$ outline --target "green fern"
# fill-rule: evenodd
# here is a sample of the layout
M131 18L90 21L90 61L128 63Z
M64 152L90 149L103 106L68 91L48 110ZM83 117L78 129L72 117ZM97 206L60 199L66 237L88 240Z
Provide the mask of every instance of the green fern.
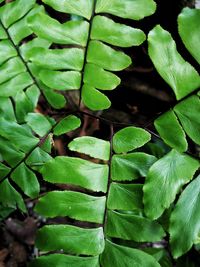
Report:
M121 24L115 22L110 18L105 16L104 13L111 14L119 17L139 20L154 13L156 6L153 0L132 1L126 0L122 2L117 0L109 1L92 0L84 1L55 1L47 0L42 1L56 10L70 14L78 15L78 19L69 21L62 24L48 15L43 13L36 14L28 19L29 25L36 35L46 39L55 44L70 46L70 48L58 49L36 48L31 50L28 56L31 61L40 68L39 75L40 81L53 90L75 90L80 89L81 98L86 106L93 110L105 109L109 108L111 104L106 95L98 90L113 90L119 85L120 79L109 71L120 71L128 67L131 63L131 58L121 51L110 47L110 45L118 47L129 47L139 45L145 40L145 34L140 30Z
M51 218L59 216L66 216L75 220L73 225L46 225L40 229L37 236L36 245L42 252L52 251L65 252L65 254L58 254L48 255L40 257L31 263L31 266L49 266L50 263L56 266L126 266L159 266L154 258L138 249L129 248L115 241L116 238L138 242L152 242L161 240L165 234L161 226L156 221L152 221L144 217L143 213L142 196L142 184L135 183L134 180L146 175L151 165L156 161L156 157L140 152L130 152L142 146L150 140L151 135L142 129L133 127L129 127L119 131L113 136L112 143L92 137L80 137L73 140L68 146L70 150L88 155L92 158L100 159L98 164L84 159L73 157L58 157L46 163L41 170L44 180L53 183L67 184L82 187L78 191L53 191L48 193L40 199L36 207L36 211L46 217ZM86 227L82 227L78 226L80 221L85 222ZM99 196L95 196L94 192L98 192ZM112 155L113 151L118 154ZM88 256L83 259L83 255Z

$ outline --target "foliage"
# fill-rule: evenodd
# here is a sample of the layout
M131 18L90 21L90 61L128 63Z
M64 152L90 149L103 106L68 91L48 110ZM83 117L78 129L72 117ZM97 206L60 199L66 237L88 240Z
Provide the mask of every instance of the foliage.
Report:
M36 245L41 255L30 263L31 267L49 266L62 267L66 266L87 267L121 267L125 266L146 267L172 267L176 259L177 266L197 266L198 262L192 261L188 252L192 249L199 251L199 243L200 221L199 217L200 193L199 158L191 154L189 150L191 143L196 146L200 145L200 103L199 96L200 76L196 69L181 56L171 34L158 25L153 28L148 35L148 54L159 74L172 90L177 101L172 108L155 119L154 124L164 148L154 143L155 133L147 129L140 128L133 125L118 129L120 124L103 119L93 112L110 108L111 104L106 92L114 89L122 82L115 73L123 70L131 64L132 58L124 52L128 48L141 45L146 39L143 31L126 25L126 20L140 20L153 14L157 8L154 0L76 0L43 0L44 5L36 3L36 0L16 0L6 3L0 0L0 219L4 219L17 208L26 214L26 198L38 199L35 212L46 219L47 223L38 230ZM106 122L109 126L110 132L109 141L92 136L80 136L72 139L68 144L67 155L54 157L54 141L78 129L84 121L84 114ZM184 45L198 63L200 63L200 54L198 48L200 41L200 10L185 8L178 17L178 30ZM79 90L79 105L73 110L65 112L70 99L68 91ZM60 112L58 118L37 110L38 102L41 97L46 105L50 105L52 114L55 110L63 108ZM61 12L68 18L64 23L53 17L51 12ZM52 190L40 196L40 183L47 183ZM64 218L64 224L58 224L56 218ZM85 112L84 106L88 108L90 112ZM63 190L59 189L59 185L65 186ZM120 22L116 22L117 16Z

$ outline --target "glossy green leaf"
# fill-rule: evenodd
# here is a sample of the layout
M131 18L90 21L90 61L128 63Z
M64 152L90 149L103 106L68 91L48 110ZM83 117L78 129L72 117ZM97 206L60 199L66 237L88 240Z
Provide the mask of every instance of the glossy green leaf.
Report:
M92 257L80 257L68 255L60 254L51 254L47 256L42 256L36 259L29 264L30 267L40 267L38 266L47 267L53 266L56 267L64 267L68 266L73 267L100 267L99 264L99 258L98 256Z
M66 104L66 100L64 96L53 91L49 88L48 87L44 88L43 86L43 92L47 100L50 104L50 105L56 109L60 109L64 107Z
M0 8L0 12L1 20L4 26L8 28L9 26L21 18L33 7L36 2L36 0L28 0L30 1L24 0L18 0L7 4Z
M102 140L94 137L90 137L84 136L86 137L82 137L76 138L68 145L70 150L86 154L92 157L104 160L109 160L110 154L110 143L107 141Z
M170 230L170 239L173 256L176 258L186 253L191 248L194 243L199 243L200 223L199 215L200 211L200 175L195 180L190 183L183 192L180 197L171 216Z
M196 9L184 8L178 18L179 33L186 47L193 56L198 62L200 65L200 53L198 47L199 42L200 44L200 10Z
M61 1L57 0L43 0L43 2L49 5L55 9L56 10L62 12L73 14L84 17L89 20L92 14L93 6L93 0L75 0L77 1L71 0L65 0Z
M42 68L56 70L61 70L61 69L65 70L69 69L73 70L77 70L81 71L83 66L84 56L84 51L83 49L75 48L52 49L47 49L40 47L36 47L38 48L33 48L28 54L29 59L34 63L38 65Z
M2 40L4 41L0 41L0 65L4 62L13 57L17 56L17 52L14 48L12 44L9 40Z
M28 125L32 128L32 130L40 136L44 136L51 130L52 126L49 120L43 115L39 113L29 113L26 117L26 121Z
M179 100L186 96L192 92L200 86L200 77L196 70L187 62L186 62L178 52L174 41L170 33L166 31L160 26L158 25L150 32L148 37L149 49L149 54L157 70L164 80L170 85L174 92L176 96L177 100Z
M97 111L95 110L99 110L108 109L111 105L111 103L107 96L106 96L99 91L97 90L92 86L88 84L84 84L82 88L82 99L84 104L92 110Z
M112 182L110 188L109 192L107 205L108 209L117 210L125 210L129 211L134 210L139 211L143 209L143 205L142 201L143 193L142 189L143 185L139 184L124 184Z
M33 84L33 81L30 75L26 72L27 73L22 73L16 76L12 79L0 85L0 96L5 97L13 97L17 95L17 93L23 90L29 86Z
M119 131L114 135L113 140L113 147L115 152L118 153L125 153L133 150L142 146L147 143L151 139L151 135L147 132L141 128L134 127L130 126L131 127L127 127Z
M16 121L16 118L13 106L11 100L9 99L10 98L0 97L0 117L3 117L8 120L15 121Z
M131 181L137 179L141 177L145 177L146 176L148 171L152 164L156 161L156 157L140 152L136 153L130 153L126 155L115 155L112 157L111 168L111 174L112 180L117 181Z
M123 47L128 47L136 45L136 46L141 44L143 43L145 39L145 35L141 30L130 27L123 24L117 23L113 21L113 20L103 16L95 16L93 20L92 25L91 39L99 40L107 43L113 45Z
M110 47L111 46L106 45L99 41L90 41L88 49L87 60L87 62L95 64L101 67L107 69L105 70L118 71L123 70L123 69L128 67L131 63L131 58L124 53L120 51L117 51Z
M42 149L39 147L37 147L37 149L36 147L28 157L26 160L26 164L31 168L36 170L40 170L40 169L44 164L45 163L52 159L52 157Z
M85 65L84 74L84 83L87 84L88 84L98 89L105 90L112 90L116 88L120 83L120 79L114 74L110 72L106 71L101 67L98 66L94 64L87 64ZM94 78L95 76L95 80Z
M150 255L140 250L122 246L115 244L110 241L107 240L105 246L105 250L102 256L101 257L101 263L102 267L114 267L112 266L119 267L124 267L122 266L131 267L160 267L159 263Z
M1 184L0 189L0 203L4 204L7 207L16 209L16 207L17 207L24 212L26 212L26 208L23 200L21 196L12 186L9 182L8 180L4 180Z
M67 157L60 156L46 163L43 168L42 171L43 176L46 181L54 183L67 183L71 184L78 185L87 189L90 189L94 191L99 191L106 192L107 188L108 176L108 166L103 164L98 164L87 161L79 158Z
M187 155L179 153L175 150L172 150L166 155L155 163L150 169L148 174L146 180L143 190L144 190L144 200L145 212L148 217L152 219L155 219L161 216L165 209L169 208L171 203L175 200L176 194L179 193L183 185L189 182L199 167L200 166L199 161Z
M61 72L61 71L42 70L39 75L40 78L43 83L49 87L53 89L60 90L72 90L79 89L81 84L81 74L80 72L72 71L65 71Z
M200 134L199 136L200 128L200 121L199 117L200 111L200 100L198 96L192 96L181 102L175 106L174 110L178 117L183 127L183 128L189 137L196 143L200 145Z
M39 141L38 139L31 134L29 130L24 127L20 125L15 122L9 121L4 120L6 119L1 118L0 121L0 135L5 138L9 140L17 147L23 151L26 152L33 148Z
M35 5L35 7L25 16L20 20L15 23L9 27L8 32L10 37L15 45L19 45L21 41L32 34L32 31L28 25L27 21L29 17L33 16L40 12L44 12L44 8L43 6Z
M11 79L15 76L16 76L21 73L26 71L26 69L24 65L21 60L17 57L14 57L7 61L1 66L0 67L0 84L1 84Z
M175 114L172 110L170 110L162 115L157 119L155 120L154 124L158 132L162 138L165 142L167 144L173 148L174 148L180 152L184 152L187 150L188 146L186 138L185 133L182 128Z
M133 0L135 1L126 0L120 1L122 0L109 0L111 1L103 0L97 0L96 10L96 13L107 13L124 18L132 19L137 20L143 19L144 17L152 15L155 11L156 9L156 5L154 1L150 0Z
M31 197L34 198L38 196L40 187L36 176L24 163L22 163L12 172L11 176L12 180L23 190L26 195Z
M35 33L40 37L48 40L55 43L60 44L72 44L85 46L86 45L89 26L89 24L85 21L69 21L63 24L59 23L58 21L54 19L49 16L42 13L33 16L28 19L29 26L31 27L34 32ZM48 27L45 26L48 25Z
M10 172L10 168L5 165L1 163L0 164L0 180L5 177L6 177L6 175Z
M58 250L63 249L64 251L69 253L89 255L94 256L99 254L103 252L104 248L104 240L103 229L101 228L86 229L77 227L70 225L49 225L45 226L39 230L36 240L36 245L41 251ZM85 244L89 244L89 246L85 246ZM48 242L45 241L48 240Z
M77 117L73 115L70 115L66 117L59 122L56 126L53 131L54 135L56 135L56 136L64 134L76 129L80 127L81 123L81 120Z
M114 211L108 211L106 228L106 232L109 237L121 238L125 240L133 240L139 242L153 242L162 240L162 239L165 235L165 234L161 226L156 222L154 222L144 217L130 214L124 214Z
M12 167L16 166L25 156L25 154L21 151L9 141L7 139L0 137L0 152L3 157L4 160Z
M68 216L73 219L92 222L99 223L103 223L104 214L106 198L104 197L95 197L87 195L82 193L70 191L55 191L48 193L43 197L41 197L35 209L37 213L41 214L46 217Z

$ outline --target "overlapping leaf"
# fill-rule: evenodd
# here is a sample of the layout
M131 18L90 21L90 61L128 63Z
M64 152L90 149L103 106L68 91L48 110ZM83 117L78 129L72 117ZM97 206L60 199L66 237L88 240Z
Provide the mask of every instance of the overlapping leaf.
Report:
M81 19L68 21L62 24L48 15L43 13L36 14L28 19L29 25L36 35L46 39L55 44L71 46L61 49L35 48L29 51L28 56L31 61L38 66L39 71L38 74L41 82L45 84L51 90L58 90L63 91L80 89L81 99L86 106L93 110L105 109L109 108L111 104L109 98L99 90L113 90L119 85L120 79L112 71L120 71L128 67L131 63L131 58L120 50L112 48L110 45L118 47L129 47L141 44L145 39L145 34L140 30L116 22L112 19L105 16L105 13L124 18L137 19L141 19L154 13L156 6L153 0L139 0L131 2L126 0L122 2L117 0L109 2L105 1L87 0L69 1L65 0L61 1L44 0L43 2L58 11L70 14L78 15Z
M36 244L41 251L53 251L63 249L67 255L64 258L57 255L41 257L32 262L31 266L41 266L41 264L47 265L52 257L58 259L57 266L63 266L63 262L71 264L73 257L69 254L75 254L80 257L74 257L77 266L86 266L87 263L82 261L81 255L93 256L87 260L93 259L94 266L105 266L140 266L141 262L145 266L160 266L153 257L137 249L129 248L113 243L112 239L117 238L124 240L131 240L137 242L150 242L159 241L164 237L165 233L162 227L158 222L148 219L143 215L142 192L142 185L128 182L145 176L151 165L155 162L156 158L144 153L132 152L128 154L120 155L115 155L110 159L111 150L109 142L92 137L80 137L75 139L69 144L69 148L80 153L82 153L94 158L99 159L99 163L72 157L57 157L44 165L41 171L45 180L52 183L60 183L69 185L78 186L80 192L76 192L76 187L72 187L72 191L56 191L50 192L40 199L36 207L37 212L48 218L60 216L65 216L80 221L89 223L90 227L78 227L76 223L72 226L67 224L63 225L48 225L39 230L36 242ZM123 144L123 152L127 147L131 151L143 145L149 141L149 134L141 129L128 127L116 133L112 139L115 140L113 148L115 150ZM129 170L135 158L136 164L135 174ZM126 161L121 160L117 164L115 157L126 156ZM114 170L116 163L121 172L118 172L118 178L116 181L116 174ZM101 192L102 196L91 196L92 192ZM129 138L124 139L125 133L129 133ZM97 255L99 259L98 264L96 260ZM92 223L97 223L95 227ZM140 138L137 137L140 132ZM134 139L133 143L129 142Z
M32 34L32 30L28 26L27 22L28 18L41 12L44 12L44 7L37 5L35 0L25 1L27 0L17 0L10 3L4 4L0 9L0 101L6 103L8 97L12 98L15 104L16 119L20 122L24 122L24 119L27 113L33 111L37 103L42 88L35 77L32 70L25 57L27 50L36 45L42 47L47 47L51 44L47 40L35 39L24 44L23 43L24 38L28 37ZM4 117L7 112L6 106L0 106L0 113L4 113Z

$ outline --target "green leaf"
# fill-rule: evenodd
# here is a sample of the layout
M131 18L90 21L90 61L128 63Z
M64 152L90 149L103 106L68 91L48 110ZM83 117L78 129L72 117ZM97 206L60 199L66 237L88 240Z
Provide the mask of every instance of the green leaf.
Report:
M44 84L50 88L58 90L75 90L80 88L81 82L81 73L76 71L66 71L60 72L62 71L41 70L39 74L39 76L41 80Z
M0 65L5 62L9 59L13 57L17 56L17 52L10 41L8 40L4 40L0 41Z
M98 66L94 64L87 64L85 65L84 74L84 83L87 84L88 84L98 89L105 90L112 90L116 88L120 83L120 79L114 74L110 72L106 71L101 67ZM95 76L95 80L94 78Z
M171 216L170 229L169 228L170 234L170 240L173 256L177 258L184 254L191 249L192 245L196 243L199 243L200 223L199 215L200 211L200 176L199 176L187 186L181 195L179 199Z
M199 42L200 44L200 10L196 9L184 8L181 13L178 17L178 25L179 33L186 47L192 55L197 61L200 65L200 53L198 47Z
M117 181L131 181L137 179L141 177L145 177L146 176L148 171L152 164L156 161L156 157L140 152L136 153L130 153L126 155L115 155L112 157L111 168L111 174L112 180Z
M58 136L69 132L76 129L80 127L81 123L81 120L77 117L73 115L70 115L66 117L59 122L56 126L53 131L54 135Z
M39 171L40 169L44 164L45 163L52 159L52 157L42 149L39 147L37 147L37 148L33 150L33 151L28 157L26 160L26 164L31 168L35 170L37 170Z
M125 153L133 150L142 146L147 143L151 139L151 135L147 132L144 130L140 128L129 126L131 127L127 127L119 131L114 135L113 140L113 147L115 152L118 153Z
M21 60L17 57L14 57L7 61L1 66L0 67L0 84L1 84L11 79L15 76L16 76L21 73L26 71L26 69L24 65Z
M133 0L135 1L126 0L120 1L122 0L108 0L110 1L104 0L97 0L97 4L95 12L98 13L107 13L120 17L130 19L139 20L144 18L144 17L152 15L155 11L156 9L156 5L154 1L150 0Z
M45 226L39 230L36 240L36 245L41 251L58 250L63 249L64 251L69 253L89 255L94 256L99 254L103 252L104 248L104 239L103 230L101 227L99 228L86 229L77 227L70 225L49 225ZM89 244L89 246L85 246L85 244ZM45 241L48 240L48 242Z
M82 193L70 191L55 191L48 193L43 197L41 197L35 209L37 213L41 214L46 217L68 216L73 219L91 222L99 223L103 223L104 214L106 198L104 197L95 197L87 195Z
M12 172L11 176L12 180L22 189L27 196L34 198L38 196L40 188L36 175L23 163L22 163Z
M7 121L3 118L0 118L0 135L5 138L9 140L18 148L25 152L29 151L31 149L37 144L39 140L31 134L29 130L13 121Z
M40 47L36 47L31 50L28 54L29 59L34 63L42 68L54 70L62 70L60 69L66 70L68 69L81 71L83 67L84 56L84 52L83 49L77 48L73 48L53 49L47 49Z
M26 208L23 200L21 196L11 185L8 180L4 180L1 184L0 189L0 203L1 203L6 207L17 209L15 208L17 207L24 212L26 212Z
M73 267L99 267L99 258L98 256L92 257L80 257L68 255L60 254L51 254L47 256L42 256L36 259L29 264L29 267L40 267L38 266L47 267L51 266L58 267L64 267L68 266Z
M87 60L87 62L95 64L107 70L114 71L118 71L123 70L123 69L128 67L131 63L131 58L124 53L120 51L117 51L110 47L111 46L106 45L99 41L90 41L88 49ZM95 52L98 51L98 53Z
M61 44L69 44L80 45L85 46L86 45L89 26L88 22L84 21L69 21L63 24L60 23L56 20L45 14L41 13L37 14L28 18L28 23L32 30L40 37L48 40L54 43ZM45 26L48 25L48 27Z
M32 128L32 130L40 136L42 137L44 136L51 130L52 126L48 119L43 115L39 113L29 113L26 117L26 121L28 125Z
M16 166L25 156L25 155L22 151L18 150L16 146L15 146L9 141L4 138L0 137L0 152L2 155L4 160L12 167Z
M82 88L82 99L84 104L92 110L97 111L95 110L99 110L108 109L111 105L111 103L107 96L106 96L97 90L92 86L91 86L88 84L84 84Z
M164 80L170 85L174 92L176 96L177 100L179 100L186 96L192 92L200 86L200 77L196 70L187 62L186 62L178 52L174 41L170 33L166 31L160 26L158 25L150 32L148 37L149 49L149 54L157 70Z
M140 250L126 247L115 244L110 241L107 240L105 246L105 250L102 256L101 257L101 263L102 267L124 267L122 266L131 267L160 267L159 263L150 255Z
M49 5L55 9L56 10L62 12L73 14L84 17L85 18L89 20L91 18L93 7L93 0L75 0L77 1L71 0L65 0L61 1L57 0L43 0L43 2Z
M199 161L187 155L179 153L175 150L169 151L169 153L159 160L151 167L147 176L143 190L144 190L144 200L145 212L148 217L152 219L156 219L161 216L165 209L169 208L171 203L175 200L176 194L179 193L182 186L190 181L197 170L200 166Z
M32 9L36 2L36 0L28 0L30 1L24 0L17 0L19 1L14 1L5 5L4 6L0 8L0 12L1 20L4 26L7 28L12 24L27 14L30 9Z
M108 209L117 210L125 210L129 211L133 210L140 211L143 209L143 202L142 204L143 193L142 189L143 185L139 184L123 184L112 182L110 188L108 197L108 201L107 205Z
M22 73L16 76L12 79L7 81L4 83L0 85L0 96L7 97L14 97L18 94L17 93L23 90L29 86L33 84L33 81L30 75L26 72L24 73Z
M185 134L173 110L170 110L162 115L157 119L155 120L154 124L158 132L166 144L167 144L173 148L174 148L180 152L184 152L187 150L188 146Z
M68 146L70 150L78 152L83 153L92 157L104 160L109 160L110 154L110 143L107 141L102 140L94 137L89 137L85 136L83 137L76 138L71 142L70 142Z
M108 176L108 166L103 164L98 164L87 161L79 158L67 157L60 156L46 163L43 168L42 171L43 176L46 181L54 183L67 183L71 184L78 185L87 189L90 189L94 191L99 191L106 192L107 188Z
M6 177L6 175L10 172L10 168L5 165L1 163L0 164L0 180L5 177Z
M113 20L103 16L95 16L93 20L92 26L91 39L99 40L107 43L113 45L123 47L128 47L132 46L137 45L137 46L143 43L145 39L145 35L141 30L130 27L123 24L117 23L113 21ZM126 34L129 33L128 35Z
M162 239L165 235L165 234L161 226L156 222L154 222L144 217L136 215L128 214L124 214L114 211L108 211L106 229L107 236L115 238L120 238L126 240L132 240L138 242L153 242L162 240Z
M200 134L199 136L200 128L200 121L199 117L200 111L200 100L198 96L192 96L181 102L175 106L174 110L178 117L184 129L187 134L195 143L200 145Z

